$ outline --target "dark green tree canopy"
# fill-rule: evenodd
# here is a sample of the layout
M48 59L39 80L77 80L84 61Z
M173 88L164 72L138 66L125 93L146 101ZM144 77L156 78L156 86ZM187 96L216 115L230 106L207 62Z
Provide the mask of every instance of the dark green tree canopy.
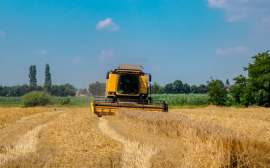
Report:
M105 83L101 83L97 81L95 82L97 83L93 83L89 85L89 93L91 93L95 96L104 96L105 94L105 89L106 85Z
M226 90L226 88L223 82L221 81L223 80L216 79L215 81L220 85L221 89Z
M235 85L231 88L233 94L232 95L236 104L241 104L245 106L249 106L255 103L254 98L253 92L252 92L250 83L248 79L249 78L247 78L241 74L237 77L233 79L235 81Z
M227 79L225 83L225 85L230 85L230 83L228 79Z
M206 85L204 84L202 84L198 86L198 93L203 93L204 94L208 92L208 89Z
M156 82L154 82L151 86L151 93L154 94L158 94L159 93L159 89L160 87L158 83Z
M173 84L171 83L167 84L166 84L164 88L164 92L167 94L172 94L173 92Z
M36 69L36 65L31 65L29 68L29 74L30 82L30 86L32 86L32 87L37 85L37 81L36 74L37 70Z
M176 94L183 93L183 84L181 80L177 80L173 82L173 93Z
M209 101L214 105L223 105L225 104L228 92L224 89L222 87L220 80L216 79L215 81L211 76L211 81L208 81L208 82L210 86L210 91L208 93L209 97ZM223 85L223 82L222 83Z
M190 93L190 84L189 86L186 82L183 86L183 92L187 94Z
M44 86L45 92L46 90L49 94L51 91L51 84L52 86L51 76L49 64L46 64L45 71L45 81Z
M198 93L198 89L196 85L192 85L190 89L191 93L196 94L194 93Z
M269 49L268 51L261 53L252 57L254 59L253 63L249 63L249 66L244 68L245 71L248 71L248 77L247 81L250 85L249 84L250 89L253 93L254 98L257 105L268 107L270 107L270 58Z
M73 85L69 84L64 84L66 85L52 85L51 88L51 95L60 97L75 96L76 92L75 94L75 87Z

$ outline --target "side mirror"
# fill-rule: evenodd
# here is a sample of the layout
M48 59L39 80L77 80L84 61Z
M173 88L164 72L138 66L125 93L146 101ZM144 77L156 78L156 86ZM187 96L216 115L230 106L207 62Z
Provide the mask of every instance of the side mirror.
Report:
M151 74L148 75L149 77L148 81L151 82L152 77Z
M106 79L109 79L109 72L110 74L109 70L106 75Z

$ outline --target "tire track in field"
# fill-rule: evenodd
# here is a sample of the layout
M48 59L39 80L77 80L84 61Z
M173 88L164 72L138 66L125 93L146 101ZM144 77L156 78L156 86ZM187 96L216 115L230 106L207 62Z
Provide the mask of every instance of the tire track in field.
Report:
M38 135L41 129L46 128L49 123L48 124L44 124L40 125L29 131L25 134L20 137L18 141L14 144L9 144L9 146L6 146L5 151L2 152L4 153L0 153L0 165L4 164L6 162L11 159L13 159L17 157L22 156L28 153L37 151L36 150L36 145L38 141Z
M19 120L15 122L17 122L22 123L20 122L25 122L25 121L37 118L39 118L45 115L54 115L58 113L62 113L64 111L57 111L55 112L45 112L32 115L25 117L23 117Z
M120 135L117 134L113 129L108 126L107 120L106 120L103 118L99 118L100 120L98 127L103 133L107 135L111 138L122 143L124 151L123 150L122 159L123 163L122 164L123 167L137 167L146 168L151 167L150 158L156 153L156 149L154 149L148 146L143 145L138 142L129 141Z
M45 120L45 123L40 124L35 127L18 138L17 142L7 144L5 147L1 146L0 151L0 166L4 164L8 161L27 154L36 151L36 146L38 142L38 136L41 130L45 128L49 125L53 123L52 121L50 122L46 122ZM58 117L64 117L66 116L68 112L65 112L60 111L56 112L53 112L53 114L48 112L42 114L51 115L55 115L61 113ZM36 119L37 116L43 117L42 116L44 115L33 115L28 117L27 117L24 119L17 122L22 124L25 122L29 122L26 120L32 119ZM16 126L15 129L17 128Z

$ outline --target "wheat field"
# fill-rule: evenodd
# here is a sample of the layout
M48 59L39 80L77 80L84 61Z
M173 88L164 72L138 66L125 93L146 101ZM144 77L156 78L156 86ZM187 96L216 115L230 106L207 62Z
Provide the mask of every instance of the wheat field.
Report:
M153 113L137 110L118 110L114 116L104 116L100 118L90 112L90 108L0 108L0 167L203 167L270 167L270 109L264 108L226 108L211 106L203 108L191 109L173 109L168 113Z

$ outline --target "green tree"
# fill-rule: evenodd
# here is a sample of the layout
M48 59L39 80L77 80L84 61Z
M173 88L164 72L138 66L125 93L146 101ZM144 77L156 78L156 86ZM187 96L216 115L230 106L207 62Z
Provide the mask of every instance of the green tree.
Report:
M44 90L49 93L51 92L51 84L52 86L51 76L49 64L46 64L45 71L45 77Z
M209 97L209 101L214 105L225 105L226 101L227 95L228 92L222 88L221 84L218 79L216 80L214 80L211 76L211 81L209 82L208 80L208 82L210 85L210 91L208 93Z
M6 96L4 97L8 96L9 90L10 92L10 87L6 86L2 87L2 90L0 92L0 96Z
M254 92L253 94L251 87L252 89L251 84L248 78L247 78L241 74L237 77L232 80L235 80L235 85L231 87L232 93L232 95L234 99L235 104L240 104L246 106L246 107L251 105L255 103L254 96Z
M1 84L0 86L0 96L4 96L3 93L3 88Z
M223 82L221 81L223 80L216 79L216 81L219 85L220 84L222 90L226 90L226 88Z
M25 84L21 86L21 90L22 94L23 95L29 92L29 88L27 84Z
M173 92L173 84L171 83L167 84L166 84L164 88L164 92L167 94L172 94Z
M22 90L20 85L18 85L14 87L13 90L12 96L15 97L19 97L23 95Z
M97 81L96 82L96 83L89 84L89 93L91 93L95 96L104 96L105 94L105 89L106 85L105 83L101 83Z
M249 79L248 80L250 83L250 87L249 89L253 94L256 104L260 106L270 107L270 56L269 52L270 50L267 51L251 57L254 59L253 63L249 63L249 66L244 68L245 71L248 71L248 75Z
M230 83L228 79L227 79L225 83L225 85L230 85Z
M31 87L36 87L37 85L36 72L37 72L36 67L36 65L31 65L29 68L29 73L30 83L29 83Z
M190 89L191 93L195 94L198 93L198 89L196 85L192 85Z
M200 93L204 94L208 92L207 86L204 84L202 84L198 86L198 93Z
M183 92L187 94L190 93L190 87L186 82L183 86Z
M156 82L154 82L151 86L151 93L154 94L159 94L159 89L160 87L158 83Z
M164 94L165 92L164 93L164 88L165 87L161 86L159 88L159 94Z
M173 82L173 93L177 94L180 93L184 93L183 88L183 84L181 80L177 80Z
M51 95L61 97L71 96L75 96L76 92L75 91L75 87L73 85L66 83L68 84L62 85L52 85L51 88Z

